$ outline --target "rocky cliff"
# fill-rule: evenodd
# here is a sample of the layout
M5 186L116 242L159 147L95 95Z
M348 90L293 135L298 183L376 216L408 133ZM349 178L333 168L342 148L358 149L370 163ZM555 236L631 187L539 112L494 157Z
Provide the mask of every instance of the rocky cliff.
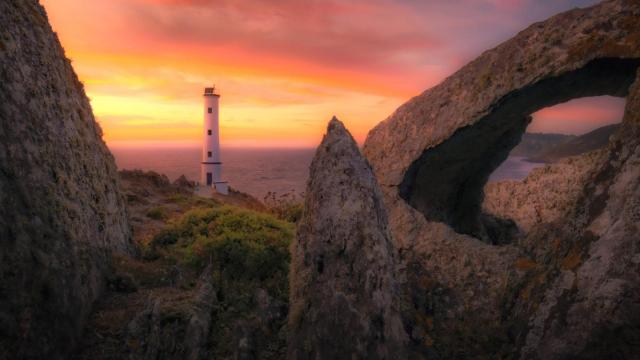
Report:
M508 180L504 181L487 183L484 189L485 198L482 204L484 213L498 218L513 220L521 233L527 233L536 226L545 223L549 223L561 220L571 208L575 206L578 199L582 193L583 187L595 170L593 168L594 161L603 156L604 150L566 159L558 163L534 169L526 178L521 181Z
M564 141L555 144L543 150L528 156L529 161L549 163L555 162L567 157L574 156L589 152L605 147L609 142L611 137L619 128L619 124L613 124L601 127L582 135L574 137L570 137Z
M610 0L586 9L575 9L531 26L497 47L486 52L435 87L410 100L370 132L363 149L381 185L395 247L399 255L398 277L403 294L403 317L412 339L409 345L434 356L444 358L488 358L556 359L573 358L632 358L638 351L639 246L638 131L640 112L638 70L640 63L640 2L631 0ZM527 127L532 112L575 98L600 95L628 97L622 126L606 148L565 165L565 170L555 167L536 171L521 185L487 191L487 197L507 193L484 201L487 176L504 160Z
M523 134L521 141L517 146L512 149L509 155L512 156L519 156L529 158L538 154L554 146L574 138L576 136L562 134L548 133L528 133Z
M483 54L435 87L410 100L369 133L364 150L383 188L389 187L406 203L420 212L429 220L447 223L458 232L482 237L486 235L479 217L482 192L487 177L506 157L519 140L530 120L530 114L540 109L580 97L601 95L626 96L640 61L637 2L630 0L606 1L591 8L572 10L531 26L512 39Z
M132 253L133 249L123 198L119 191L115 164L102 139L101 131L93 116L89 102L56 36L49 25L44 10L36 0L0 1L0 304L0 358L61 358L75 346L78 335L94 301L102 290L110 252Z
M304 211L292 249L292 266L290 274L290 297L288 358L293 359L397 359L406 356L405 342L406 338L399 312L399 295L395 275L395 257L387 224L387 215L382 203L381 192L369 166L360 153L355 142L340 122L334 118L329 124L327 133L318 149L311 166Z

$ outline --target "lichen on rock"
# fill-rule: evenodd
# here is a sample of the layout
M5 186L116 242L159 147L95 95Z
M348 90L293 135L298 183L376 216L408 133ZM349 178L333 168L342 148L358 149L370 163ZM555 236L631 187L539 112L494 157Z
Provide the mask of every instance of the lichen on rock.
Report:
M115 163L103 140L101 131L93 116L89 101L58 40L48 23L46 13L36 0L0 1L0 122L0 358L64 358L75 346L86 318L105 284L105 277L111 252L134 253L124 200L120 192Z
M588 8L571 10L530 26L506 42L486 52L435 87L411 99L369 133L363 151L381 185L393 237L399 257L398 276L408 311L403 312L405 327L410 329L411 345L434 353L443 358L480 358L484 357L538 359L630 357L639 350L637 343L640 311L636 301L640 287L637 259L639 221L637 192L638 146L640 42L640 2L630 0L609 0ZM488 176L506 157L525 130L531 113L575 98L603 95L628 98L622 125L605 149L536 171L521 184L488 186L484 192ZM513 233L511 241L493 237ZM500 226L519 226L517 233Z
M354 141L341 122L334 118L329 124L327 133L317 151L311 166L305 201L305 208L292 249L292 266L290 274L290 297L288 358L295 359L398 359L405 357L406 336L399 314L399 295L395 275L396 262L390 234L387 225L387 215L382 203L381 192L370 168Z

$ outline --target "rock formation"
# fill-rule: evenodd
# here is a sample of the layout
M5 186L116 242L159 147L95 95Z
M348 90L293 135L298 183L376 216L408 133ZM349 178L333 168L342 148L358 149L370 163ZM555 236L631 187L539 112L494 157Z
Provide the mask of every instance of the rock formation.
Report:
M405 334L399 314L398 293L395 276L395 259L387 223L387 215L382 203L381 192L368 164L361 155L356 143L340 122L333 118L312 163L305 202L305 211L299 226L296 240L292 247L292 268L290 274L289 359L399 359L405 356Z
M186 330L185 339L185 343L187 351L186 359L191 360L198 360L204 358L205 348L211 325L212 315L217 298L215 290L213 286L212 266L210 265L204 269L200 278L200 282L193 309L193 314L190 319Z
M534 227L540 224L560 221L575 205L582 192L583 188L593 170L593 161L602 155L603 151L597 151L590 154L566 159L556 164L534 169L526 178L521 181L509 180L489 183L484 187L485 197L483 204L483 212L498 218L514 220L521 233L527 233Z
M479 218L483 187L489 174L499 165L518 142L528 123L530 114L540 109L580 97L601 95L626 96L640 61L637 2L628 0L606 1L592 8L572 10L531 26L512 39L483 54L440 84L409 101L369 133L364 150L383 188L390 186L401 199L423 214L427 220L444 222L459 232L482 237L485 233Z
M530 26L510 40L485 53L435 87L410 100L370 132L363 149L380 183L399 260L398 274L403 292L403 315L413 350L446 358L474 358L478 357L540 359L633 357L639 350L639 242L638 133L640 113L638 70L640 63L640 2L631 0L610 0L586 9L575 9ZM490 173L502 162L521 137L534 111L576 98L599 95L628 97L623 125L606 149L585 156L561 168L540 169L521 185L508 190L512 200L486 199L492 216L483 213L484 188ZM553 171L560 177L578 175L554 185ZM511 245L495 246L505 237L511 236ZM540 199L552 195L552 204ZM487 194L493 197L504 190Z
M640 348L638 341L640 333L640 255L640 91L640 72L629 92L622 128L605 152L594 159L592 169L582 187L582 192L574 206L560 221L540 225L531 235L522 241L522 247L541 265L533 271L538 279L523 282L530 296L529 301L520 298L515 302L513 316L528 319L527 331L523 331L521 357L527 359L562 359L571 357L590 358L635 358Z
M611 137L619 128L619 124L611 124L596 129L579 136L571 136L567 139L547 148L543 151L528 156L528 161L548 163L552 163L568 157L580 155L584 153L591 152L604 147L608 145Z
M191 297L187 291L162 298L158 296L150 296L143 310L129 323L127 331L127 338L123 346L127 349L129 360L180 359L197 360L207 358L207 344L212 318L217 300L216 292L213 286L212 266L210 265L202 271L195 294ZM185 306L185 302L191 306Z
M131 253L133 249L123 198L118 189L118 179L114 161L101 138L101 131L93 116L87 97L47 20L44 10L36 0L0 1L0 132L0 358L61 358L74 348L78 335L94 301L104 286L104 275L112 251Z

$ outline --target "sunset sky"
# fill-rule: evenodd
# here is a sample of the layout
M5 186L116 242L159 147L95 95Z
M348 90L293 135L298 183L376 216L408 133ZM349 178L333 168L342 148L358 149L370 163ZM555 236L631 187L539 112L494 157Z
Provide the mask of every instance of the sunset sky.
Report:
M369 130L409 98L436 84L485 50L509 38L531 23L567 9L594 4L595 0L450 0L446 1L410 0L124 0L41 0L74 68L85 85L95 113L109 146L170 144L179 145L198 144L201 132L203 87L214 83L221 93L221 127L223 146L316 146L328 121L334 114L345 122L358 141L362 142ZM529 130L580 133L621 118L624 100L600 98L575 101L542 111Z

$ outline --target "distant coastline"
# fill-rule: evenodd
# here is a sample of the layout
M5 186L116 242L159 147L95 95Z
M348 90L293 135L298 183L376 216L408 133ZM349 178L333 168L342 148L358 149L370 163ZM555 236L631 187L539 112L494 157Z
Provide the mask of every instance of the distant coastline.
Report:
M300 194L304 192L308 175L308 169L315 150L311 148L223 148L222 162L224 163L224 177L228 180L231 187L238 190L249 194L261 200L270 192L274 192L278 194L293 193ZM190 181L199 179L201 149L197 147L160 147L156 148L142 147L112 147L111 150L116 160L116 164L120 170L126 170L139 169L147 171L151 170L165 175L172 181L184 174Z

